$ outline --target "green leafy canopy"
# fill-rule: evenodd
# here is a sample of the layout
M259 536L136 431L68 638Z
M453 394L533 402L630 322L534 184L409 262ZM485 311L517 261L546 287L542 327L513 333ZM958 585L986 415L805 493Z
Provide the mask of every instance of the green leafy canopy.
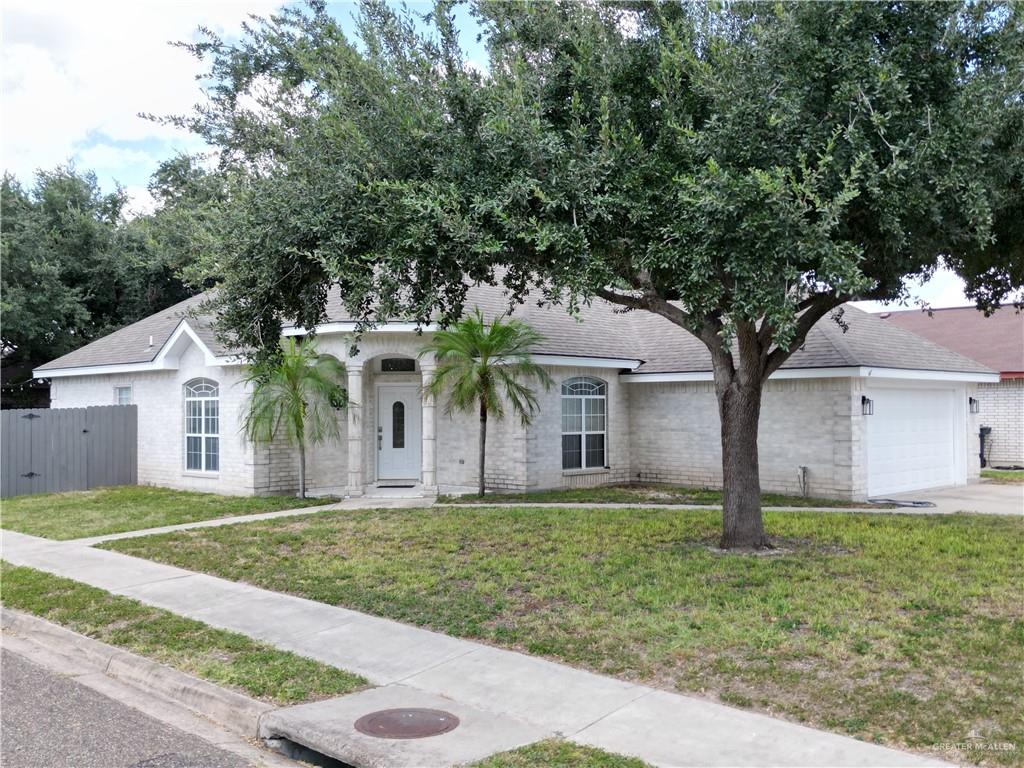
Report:
M348 39L319 2L253 23L244 39L230 44L211 35L189 48L209 64L210 102L194 114L174 119L219 147L223 164L237 172L224 244L223 325L243 347L273 348L283 317L311 328L324 320L327 288L339 285L348 310L364 321L393 317L450 322L460 315L467 281L503 282L518 300L533 286L571 307L594 296L661 315L696 334L711 349L720 380L764 381L815 324L846 300L906 298L905 277L926 276L944 262L965 278L969 295L985 310L1017 297L1024 280L1022 29L1017 4L992 2L844 3L511 3L479 1L471 4L491 56L486 74L470 65L459 45L451 2L442 2L423 20L376 1L360 4L358 40Z
M79 171L70 166L37 172L34 185L26 189L12 176L5 173L0 190L3 229L0 239L0 312L3 316L2 344L5 361L41 364L189 296L158 244L148 237L140 220L129 218L127 194L121 189L104 194L94 174Z

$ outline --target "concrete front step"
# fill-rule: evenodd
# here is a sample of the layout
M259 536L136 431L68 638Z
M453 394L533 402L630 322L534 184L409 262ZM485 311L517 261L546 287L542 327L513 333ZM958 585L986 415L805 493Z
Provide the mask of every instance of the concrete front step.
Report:
M407 484L397 481L393 483L379 483L366 486L361 499L367 501L378 499L393 499L434 498L437 490L431 491L426 490L418 483Z

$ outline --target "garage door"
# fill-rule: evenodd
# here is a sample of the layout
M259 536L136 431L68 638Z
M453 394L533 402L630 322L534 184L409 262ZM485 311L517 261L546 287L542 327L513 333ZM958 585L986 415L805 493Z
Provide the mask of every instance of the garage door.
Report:
M868 438L868 490L871 497L956 484L954 391L948 390L905 389L871 389L867 394L874 402L874 414L866 417Z

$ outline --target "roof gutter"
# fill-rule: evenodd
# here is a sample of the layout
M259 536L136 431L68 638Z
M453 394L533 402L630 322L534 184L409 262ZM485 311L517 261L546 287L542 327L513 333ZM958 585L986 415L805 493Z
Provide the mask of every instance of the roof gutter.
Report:
M780 369L770 376L771 380L833 378L860 378L902 380L917 380L955 382L996 383L1000 380L999 374L994 372L968 372L913 369L903 369L867 366L847 366L843 367ZM627 383L655 383L713 381L713 373L709 371L694 371L692 372L673 372L649 373L639 372L620 375L620 380Z
M563 355L544 353L532 353L531 356L535 361L544 365L559 366L604 368L623 369L634 371L644 362L638 359L632 359L605 357L596 357ZM625 378L628 374L621 374L620 377Z
M387 332L406 333L419 331L426 332L433 332L440 329L436 324L419 325L411 322L390 322L378 323L364 329L364 332ZM345 333L355 333L358 329L358 323L354 321L336 321L316 326L314 330L317 335L323 335ZM309 335L310 331L302 326L293 326L282 329L282 336L291 337Z

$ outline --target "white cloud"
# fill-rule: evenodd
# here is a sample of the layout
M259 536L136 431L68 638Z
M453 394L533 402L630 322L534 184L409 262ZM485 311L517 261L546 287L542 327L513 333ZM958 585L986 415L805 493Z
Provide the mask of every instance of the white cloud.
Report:
M265 15L280 4L266 0L239 2L136 2L94 0L41 3L28 0L5 0L3 9L2 104L4 116L0 155L3 168L28 181L35 171L74 159L82 169L95 168L106 186L115 178L140 188L160 160L178 151L196 151L204 146L192 135L139 118L138 113L170 114L187 112L203 97L195 78L203 66L184 50L169 45L169 41L193 39L197 27L202 24L222 35L235 35L250 12Z
M129 168L134 165L150 163L152 159L151 154L141 150L114 146L104 143L94 145L81 150L76 153L76 161L85 169L100 167L105 168Z
M910 299L908 303L866 301L852 303L856 307L869 312L877 312L905 307L917 307L919 301L924 301L934 308L966 306L974 304L964 294L965 282L954 272L945 268L940 268L930 279L923 282L908 281L910 288Z
M153 212L156 208L156 202L146 187L132 186L126 186L125 189L130 201L126 211L127 218L133 218Z

